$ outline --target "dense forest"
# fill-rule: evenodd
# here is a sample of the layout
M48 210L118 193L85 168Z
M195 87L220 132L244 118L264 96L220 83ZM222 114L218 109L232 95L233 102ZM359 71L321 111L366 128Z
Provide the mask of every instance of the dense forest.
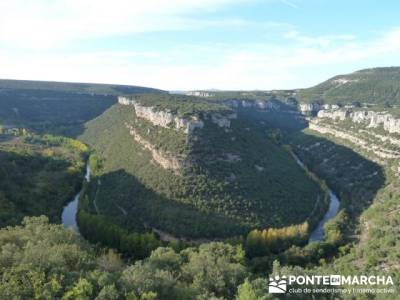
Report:
M220 243L205 244L197 248L188 248L178 253L171 248L157 248L148 258L126 264L115 251L95 248L89 244L77 234L58 225L49 224L46 217L24 218L22 226L10 227L0 230L0 299L7 299L149 299L233 299L238 292L237 288L249 274L246 270L244 252L241 247ZM239 297L245 297L250 287L239 288ZM258 284L258 288L265 292L266 286Z

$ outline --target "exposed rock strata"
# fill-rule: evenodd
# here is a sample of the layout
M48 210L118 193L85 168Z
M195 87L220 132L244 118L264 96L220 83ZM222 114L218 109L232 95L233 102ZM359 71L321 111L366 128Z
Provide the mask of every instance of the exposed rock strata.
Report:
M136 116L140 118L144 119L150 122L154 125L159 126L166 128L179 130L183 130L184 133L189 134L193 133L194 130L203 128L205 124L204 120L194 116L186 118L182 117L167 110L159 110L154 107L150 106L145 106L141 104L134 100L128 99L130 98L120 96L118 99L119 103L123 105L133 105L135 110ZM216 113L212 113L204 118L210 118L211 122L215 123L220 127L229 128L231 124L231 120L237 118L237 113L225 114Z
M134 140L151 153L153 161L155 162L163 168L171 170L178 174L179 174L182 169L191 165L191 162L185 157L179 157L163 152L159 150L152 144L135 131L134 126L127 125L130 135L133 136Z
M314 120L310 120L309 125L309 129L314 130L320 133L325 134L330 134L334 136L348 141L360 147L361 149L372 152L373 154L382 159L396 159L400 158L400 152L390 149L385 148L381 144L377 145L366 139L360 137L355 133L348 132L342 129L335 128L335 127L330 125L321 123L318 119Z
M154 125L160 126L166 128L173 128L177 130L182 130L187 134L192 133L195 129L204 127L204 122L195 117L189 119L181 117L169 111L156 110L154 107L141 105L141 104L134 100L128 99L130 98L120 96L118 99L119 103L123 105L133 105L135 110L136 116L144 119L150 122Z
M317 104L301 104L299 109L303 112L317 111L317 118L328 118L334 120L338 120L342 121L346 120L350 120L355 123L359 123L365 124L367 128L376 128L381 126L386 131L390 133L400 133L400 119L385 111L356 110L349 108L340 108L336 105L326 105L320 106Z
M306 104L301 104L299 105L299 109L301 113L311 113L318 112L320 109L320 105L317 103L304 103Z

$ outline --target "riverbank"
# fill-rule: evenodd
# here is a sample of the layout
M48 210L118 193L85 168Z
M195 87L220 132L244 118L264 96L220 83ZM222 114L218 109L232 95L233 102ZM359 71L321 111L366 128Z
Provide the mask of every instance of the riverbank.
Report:
M61 219L63 224L65 228L69 228L79 232L79 229L77 221L77 216L79 205L79 200L81 195L83 191L83 185L81 189L78 193L77 193L73 199L63 208ZM85 175L84 177L86 182L90 182L90 175L91 173L89 164L87 164L86 167Z

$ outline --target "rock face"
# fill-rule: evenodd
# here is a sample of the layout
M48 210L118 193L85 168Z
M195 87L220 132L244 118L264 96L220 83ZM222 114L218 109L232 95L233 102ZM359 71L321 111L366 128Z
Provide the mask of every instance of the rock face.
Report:
M230 107L235 108L254 108L264 110L279 110L280 106L272 101L262 101L258 100L254 101L246 100L242 100L230 99L232 100L228 100L224 101L224 104Z
M204 98L213 96L214 95L206 91L190 91L184 94L190 96L204 97Z
M136 116L144 119L150 122L154 125L160 126L166 128L173 128L177 130L182 130L187 134L192 133L195 129L204 127L204 122L196 117L189 118L191 119L181 117L169 111L158 110L151 106L145 106L141 104L134 100L124 97L119 97L118 102L123 105L133 105L135 109Z
M118 99L119 104L126 105L134 105L135 103L135 101L123 96L119 96Z
M317 117L320 118L328 118L336 120L340 120L343 121L350 116L350 112L347 110L320 110L319 112L318 110Z
M231 120L237 118L237 114L235 113L224 116L224 115L219 114L211 114L211 121L221 127L229 128L231 124Z
M335 126L322 123L318 118L309 121L309 129L316 131L323 134L329 134L341 139L346 140L358 146L362 149L371 152L376 156L381 159L400 159L400 152L391 149L383 146L382 143L378 144L374 143L369 139L360 137L356 132L349 132L341 128L336 128ZM390 139L389 142L393 144L398 143L398 141L394 139Z
M400 133L400 119L395 117L387 112L380 112L364 110L358 111L353 111L350 109L340 109L334 110L320 110L317 115L318 118L327 118L335 120L340 120L342 121L348 119L355 123L361 123L365 124L367 128L376 128L382 126L384 130L390 133Z
M321 108L319 104L317 103L308 103L304 104L300 104L299 106L299 110L302 112L300 113L311 113L318 112L320 109Z
M173 171L179 175L181 170L186 167L190 167L191 163L186 157L179 157L168 154L156 149L156 147L136 132L133 126L126 124L126 125L129 130L130 135L133 136L134 140L142 146L142 147L150 152L153 160L155 162L163 168L168 169Z
M145 106L141 104L134 100L124 97L119 97L118 100L119 104L126 105L133 105L135 110L136 116L140 118L144 119L150 122L154 125L160 126L166 128L179 130L183 130L184 133L189 134L193 133L196 129L200 129L204 127L205 122L199 118L195 116L190 117L186 118L179 116L167 110L159 110L154 107L150 106ZM231 124L231 120L238 118L236 113L225 114L215 113L210 114L205 116L205 119L209 119L220 127L225 128L229 128Z

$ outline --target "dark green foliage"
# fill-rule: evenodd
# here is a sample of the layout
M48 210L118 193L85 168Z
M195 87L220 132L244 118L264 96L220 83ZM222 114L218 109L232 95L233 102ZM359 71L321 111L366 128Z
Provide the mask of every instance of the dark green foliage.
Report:
M0 230L0 299L155 299L159 300L178 299L234 299L238 287L248 275L244 263L244 253L240 246L232 246L221 243L206 244L196 248L189 248L178 253L170 248L158 248L146 259L131 265L125 264L117 253L111 250L94 249L75 232L65 229L60 225L50 225L45 217L25 218L23 225Z
M23 216L46 214L53 221L60 221L61 211L66 202L70 200L79 187L82 180L81 176L84 166L84 161L87 149L85 145L78 141L62 137L29 135L16 137L0 135L0 227L11 224L18 224Z
M196 116L204 115L208 113L219 113L230 112L231 110L230 108L221 104L206 100L206 99L190 96L179 95L169 94L140 94L142 95L126 96L127 97L133 99L145 106L151 106L158 110L167 110L173 113L179 114L181 116L189 116L198 115Z
M234 247L220 243L203 244L198 248L190 248L185 250L178 254L169 248L160 248L153 252L151 256L147 259L127 268L123 273L121 278L126 294L138 297L142 294L152 292L157 295L157 299L211 299L214 297L222 297L222 299L233 299L238 285L243 281L247 273L243 265L244 259L244 253L240 247Z
M239 300L264 300L269 299L268 292L268 280L264 278L257 278L257 279L250 281L247 278L244 283L238 287L238 293L236 298L234 299Z
M390 68L384 68L366 69L349 74L336 76L312 88L301 90L296 94L300 102L318 102L336 104L350 104L354 102L377 104L381 106L394 105L400 104L400 67L392 67Z
M83 280L82 276L89 277L89 272L94 269L94 258L93 253L89 252L89 247L80 237L71 231L67 231L60 225L50 225L45 217L25 219L22 226L0 230L0 299L52 299L61 298L64 293L72 293L72 289L77 290L79 285L82 289Z
M150 255L151 251L160 246L161 244L153 234L147 233L140 234L138 233L129 233L128 231L121 228L117 225L109 221L104 217L100 215L92 215L81 209L78 214L78 221L80 233L88 240L94 242L99 242L102 244L119 250L126 255L132 258L141 259Z
M271 101L279 99L284 102L290 104L296 104L296 100L293 98L294 90L281 90L265 91L261 91L255 90L257 91L216 91L210 92L211 97L206 99L215 100L224 102L227 100L231 100L262 101L267 101L265 100Z

